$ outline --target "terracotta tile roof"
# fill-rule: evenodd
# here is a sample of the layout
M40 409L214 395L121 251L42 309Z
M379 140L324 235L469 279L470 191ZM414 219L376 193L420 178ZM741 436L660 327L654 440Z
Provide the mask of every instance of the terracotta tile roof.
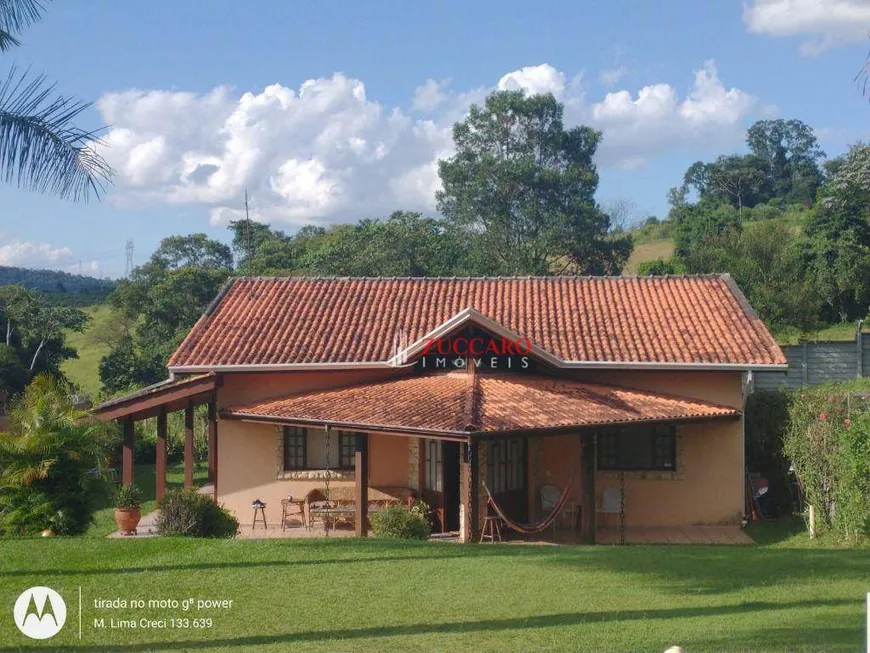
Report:
M395 354L398 337L411 344L469 307L526 338L563 361L580 362L734 365L745 367L786 363L783 354L728 275L682 277L429 278L354 279L350 278L241 278L232 280L168 361L170 369L202 370L231 366L385 362Z
M226 418L242 418L317 424L329 423L340 427L375 428L396 431L419 431L448 434L487 433L522 430L564 428L651 421L680 421L737 416L740 412L734 408L691 399L611 386L538 376L515 374L470 374L459 371L406 377L391 380L312 392L227 408L220 415Z

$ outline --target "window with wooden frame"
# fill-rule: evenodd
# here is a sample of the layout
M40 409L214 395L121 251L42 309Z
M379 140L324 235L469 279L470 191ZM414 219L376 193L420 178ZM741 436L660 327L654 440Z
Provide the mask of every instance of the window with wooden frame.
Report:
M525 437L512 439L496 440L491 443L487 456L487 477L489 489L495 494L525 489L526 475L526 466Z
M353 469L355 466L356 441L357 433L353 432L341 432L339 435L339 469Z
M606 430L599 433L597 451L597 466L600 471L677 471L676 427L672 425L649 425Z
M285 426L283 430L283 438L284 470L299 470L307 468L307 429L298 427Z

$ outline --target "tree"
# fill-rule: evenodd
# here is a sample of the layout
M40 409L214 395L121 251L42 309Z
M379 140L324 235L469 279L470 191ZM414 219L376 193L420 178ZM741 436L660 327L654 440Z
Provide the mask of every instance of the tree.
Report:
M870 207L870 146L858 142L848 150L828 183L821 189L819 207L808 223L805 230L808 239L805 249L805 264L814 278L818 294L824 301L824 318L834 321L852 320L867 317L870 306Z
M8 433L0 433L0 532L19 535L35 534L47 528L64 535L80 534L85 531L109 489L107 476L110 454L118 439L116 425L95 421L85 412L74 407L70 399L71 387L54 377L40 374L28 387L21 399L14 405L10 416L11 426Z
M0 312L5 323L5 346L13 350L31 375L41 371L59 374L60 363L65 359L76 357L76 351L65 346L64 336L67 331L83 331L89 317L79 309L52 304L44 294L15 285L0 287Z
M681 259L690 273L727 272L731 274L761 318L770 326L793 326L805 331L817 327L819 323L820 302L814 285L806 270L802 254L802 240L800 236L783 230L775 223L765 222L745 228L731 228L718 233L712 232L700 237L688 253Z
M457 234L449 229L442 221L424 217L421 213L396 211L386 219L363 220L355 225L342 225L332 228L307 247L300 260L303 270L308 274L348 276L441 276L463 274L466 261L466 250Z
M25 319L28 304L32 301L32 293L19 284L12 284L6 286L0 287L0 311L5 322L5 344L10 347L12 342L13 333L17 324Z
M0 344L0 389L4 390L11 396L17 395L24 389L28 376L27 370L21 361L16 350L12 347L4 344Z
M13 67L0 85L0 173L5 181L39 192L48 192L67 198L87 200L92 192L97 198L113 173L109 166L93 149L98 140L95 132L76 127L72 122L91 105L62 96L52 98L54 88L43 75L29 79ZM39 0L3 0L0 4L0 52L6 52L21 44L17 37L21 31L40 19L43 7Z
M453 138L457 151L453 157L438 162L443 189L436 194L437 205L449 229L458 232L460 240L469 243L475 273L549 275L555 267L585 273L619 273L631 250L630 237L610 234L610 220L593 199L599 181L593 158L602 134L586 126L564 129L563 107L552 94L527 96L521 91L502 91L491 94L482 107L473 104L466 119L453 125Z
M744 206L752 207L769 195L765 188L765 169L760 159L753 155L722 155L711 163L695 162L685 172L683 186L683 201L689 190L695 190L699 200L707 200L726 201L736 208L741 218Z
M733 156L720 156L710 168L708 174L709 184L717 193L731 201L732 205L736 203L739 219L743 219L743 209L749 199L749 206L753 204L752 200L757 197L759 190L764 179L764 172L753 164L754 157Z
M790 201L811 202L815 199L816 192L821 182L821 176L817 162L826 156L819 146L812 128L799 120L760 120L750 127L747 133L747 144L753 154L758 157L764 166L768 183L774 197Z
M136 268L129 279L120 281L108 302L131 323L137 322L132 354L121 349L130 346L126 338L109 355L116 354L111 363L101 367L101 377L105 387L128 388L130 378L143 385L161 380L165 374L165 361L212 301L232 271L232 253L228 245L209 239L204 233L185 236L175 236L164 239L146 263ZM125 361L131 366L123 371L120 364Z
M272 230L268 225L247 219L230 222L228 226L233 235L232 244L232 251L234 252L237 269L248 274L248 269L251 265L251 259L257 257L261 252L262 247L267 243L272 244L278 242L287 243L290 239L281 231Z
M706 239L719 236L730 230L740 230L740 220L737 210L729 204L718 202L712 199L705 199L693 204L685 204L672 209L672 218L675 223L675 255L680 258L685 259L691 256L693 249Z
M33 302L29 305L26 324L34 339L36 347L30 360L29 371L33 373L39 358L49 341L58 339L62 340L65 331L83 332L89 318L84 312L76 308L63 306L55 306L48 303L40 296L36 296Z

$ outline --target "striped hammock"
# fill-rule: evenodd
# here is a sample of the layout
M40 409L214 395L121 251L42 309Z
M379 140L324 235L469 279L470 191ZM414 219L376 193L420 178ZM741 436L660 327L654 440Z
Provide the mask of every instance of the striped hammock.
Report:
M567 502L576 472L575 470L556 504L551 512L543 518L533 523L527 524L514 521L499 507L488 487L483 482L483 486L488 496L488 503L492 508L500 519L511 529L522 534L535 534L543 531L553 524L563 509Z

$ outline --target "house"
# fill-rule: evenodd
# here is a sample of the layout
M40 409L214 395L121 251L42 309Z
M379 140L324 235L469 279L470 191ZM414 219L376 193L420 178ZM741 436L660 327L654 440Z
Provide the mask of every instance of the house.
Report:
M440 530L458 531L462 540L476 537L485 516L487 492L517 522L533 522L544 515L540 499L542 485L568 491L583 538L594 542L597 521L614 520L604 505L618 496L623 520L628 526L739 525L744 511L744 430L742 412L753 370L785 370L786 358L729 275L675 277L431 278L236 278L227 284L168 361L170 380L95 407L96 415L124 423L123 481L133 481L134 420L158 417L158 493L164 492L166 413L186 411L186 483L192 483L193 406L209 405L209 470L215 498L250 525L252 500L260 498L273 508L268 521L278 521L282 497L299 497L326 484L355 493L356 533L364 535L371 488L412 488L434 508Z

